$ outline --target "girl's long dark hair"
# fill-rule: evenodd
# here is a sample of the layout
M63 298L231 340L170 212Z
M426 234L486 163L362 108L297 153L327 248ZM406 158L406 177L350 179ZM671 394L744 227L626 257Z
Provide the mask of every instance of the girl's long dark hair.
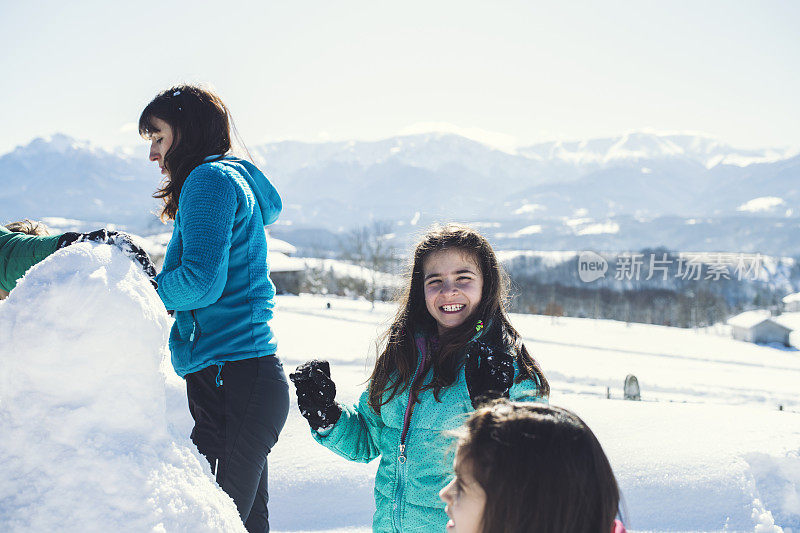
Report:
M161 187L153 196L164 200L161 217L174 220L178 209L178 203L182 187L190 172L209 156L227 154L231 149L231 126L230 115L226 106L218 96L209 90L191 85L179 85L159 93L142 111L139 121L139 134L148 139L159 131L152 121L155 117L169 124L173 131L173 142L164 159L167 176Z
M532 531L557 531L563 533L609 533L619 508L620 493L612 468L599 442L589 427L576 415L566 409L533 403L516 403L498 399L494 404L481 407L466 422L466 432L460 440L457 455L459 465L467 463L473 477L485 492L486 499L482 520L482 533L522 533Z
M436 251L451 249L462 251L474 259L482 274L483 284L481 299L472 314L459 326L442 334L432 359L433 379L425 389L432 389L437 402L442 388L451 385L456 379L458 369L462 362L463 349L475 334L475 327L479 319L493 328L502 328L517 348L517 363L520 370L517 380L530 379L537 383L539 396L549 396L549 385L538 364L527 351L521 341L521 337L509 322L505 308L508 295L509 280L487 240L471 228L456 224L432 227L416 246L405 284L398 298L399 308L391 326L383 337L384 348L378 357L370 379L369 404L378 413L382 406L411 385L418 357L413 334L417 330L429 336L437 331L436 322L426 308L423 283L423 264L426 257ZM410 391L415 399L417 391Z

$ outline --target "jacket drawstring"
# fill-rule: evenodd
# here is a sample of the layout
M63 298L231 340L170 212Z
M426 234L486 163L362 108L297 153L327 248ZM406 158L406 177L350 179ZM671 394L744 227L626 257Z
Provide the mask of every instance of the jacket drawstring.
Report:
M216 386L219 387L223 386L223 382L221 374L224 363L225 362L216 362L218 363L214 363L218 366L218 372L216 378Z

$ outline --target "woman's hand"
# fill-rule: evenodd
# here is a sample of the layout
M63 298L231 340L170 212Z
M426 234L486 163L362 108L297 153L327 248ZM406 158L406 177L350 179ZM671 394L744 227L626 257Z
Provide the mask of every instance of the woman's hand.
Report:
M68 232L63 234L59 239L57 245L57 250L75 243L89 241L103 243L115 246L131 259L139 264L155 289L159 287L155 280L156 271L146 251L134 243L128 234L114 231L107 231L105 228L91 232L85 233Z
M327 361L312 360L297 367L296 371L289 376L295 385L298 399L298 405L302 415L306 418L312 429L316 431L330 427L338 421L342 411L335 401L336 387L330 376L330 367Z
M508 351L494 348L485 342L477 341L469 349L466 356L465 375L467 386L473 406L476 407L485 400L509 396L509 390L513 384L514 374L513 356Z

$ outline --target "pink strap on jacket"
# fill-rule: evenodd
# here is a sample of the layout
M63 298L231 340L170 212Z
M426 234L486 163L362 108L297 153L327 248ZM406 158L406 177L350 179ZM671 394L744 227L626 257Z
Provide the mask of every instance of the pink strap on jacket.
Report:
M624 526L620 520L615 520L613 525L612 526L611 533L626 533L626 530Z

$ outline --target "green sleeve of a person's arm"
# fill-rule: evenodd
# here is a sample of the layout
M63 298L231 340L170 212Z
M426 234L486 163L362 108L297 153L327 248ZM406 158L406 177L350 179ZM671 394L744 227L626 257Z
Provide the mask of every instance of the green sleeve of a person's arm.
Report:
M32 236L7 230L5 227L0 226L0 289L9 292L14 288L18 279L22 277L29 268L46 258L56 250L58 240L62 235L48 236Z

